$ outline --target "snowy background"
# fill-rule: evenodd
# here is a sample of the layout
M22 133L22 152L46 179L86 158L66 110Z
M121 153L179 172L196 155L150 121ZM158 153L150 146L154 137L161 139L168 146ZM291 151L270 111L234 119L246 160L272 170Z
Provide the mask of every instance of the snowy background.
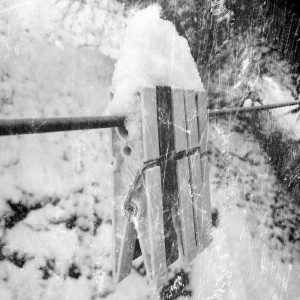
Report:
M0 300L26 299L150 299L150 293L142 261L135 262L131 275L117 286L112 283L111 248L112 178L111 156L107 130L82 131L0 138ZM300 251L299 168L299 130L298 113L290 114L291 108L282 108L262 114L211 120L209 130L210 175L212 204L215 213L212 244L200 255L189 269L170 269L170 285L162 292L162 299L295 299L300 299ZM108 89L111 85L122 92L122 86L140 85L143 78L146 85L160 83L162 79L154 75L161 74L162 69L152 70L153 77L140 77L150 68L140 63L149 53L138 53L139 43L130 54L130 43L123 43L126 25L140 7L128 10L125 5L111 1L48 1L2 0L0 4L0 118L21 118L100 115L107 111ZM227 41L227 59L217 76L211 76L211 106L218 107L234 103L240 105L258 105L257 98L264 104L294 101L296 87L289 79L294 75L289 65L273 55L264 60L268 72L258 75L257 68L263 68L258 63L269 50L253 44L255 34L244 36L246 42L238 47L234 68L228 50L232 45ZM166 59L163 71L186 72L196 67L186 55L189 51L187 42L182 42L180 51L173 53L174 64ZM136 29L138 43L143 36L143 30L153 21L158 22L158 13L149 12L139 16L140 28ZM127 59L141 71L134 82L122 81L126 75L121 74ZM191 83L185 76L178 75L171 79L166 75L163 79L176 86ZM214 11L219 21L224 23L231 12ZM162 40L165 33L153 26L151 33L157 33ZM194 72L189 74L195 85L201 84ZM174 39L178 39L170 22L168 27ZM193 33L187 29L186 40L191 41ZM133 25L130 41L135 41ZM169 51L158 51L163 58ZM113 112L119 107L112 105L109 110ZM119 109L123 110L129 106L125 103ZM222 46L217 54L223 57ZM178 9L178 14L182 16L185 11ZM153 46L150 58L156 52ZM120 66L115 68L118 57Z

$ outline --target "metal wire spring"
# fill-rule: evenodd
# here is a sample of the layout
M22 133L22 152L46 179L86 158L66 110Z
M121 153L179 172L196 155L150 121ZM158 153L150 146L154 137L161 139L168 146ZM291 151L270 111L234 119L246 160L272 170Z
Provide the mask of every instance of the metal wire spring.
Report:
M143 166L139 170L136 175L134 180L129 190L125 201L123 206L124 208L125 215L128 219L132 216L138 216L138 207L132 201L135 193L142 187L143 183L143 175L146 170L153 167L161 164L170 160L178 160L183 158L188 157L194 154L199 153L200 157L207 155L207 151L200 154L200 146L199 146L186 150L180 151L178 152L172 151L155 159L145 162Z

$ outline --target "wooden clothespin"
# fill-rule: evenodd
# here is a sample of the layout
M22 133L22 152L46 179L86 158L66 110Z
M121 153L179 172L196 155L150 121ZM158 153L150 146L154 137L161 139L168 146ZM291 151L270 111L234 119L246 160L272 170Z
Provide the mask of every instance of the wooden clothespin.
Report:
M128 145L126 130L112 128L112 149L115 160L114 181L114 195L115 199L113 223L114 278L117 283L130 274L133 260L142 254L147 274L149 280L156 289L160 289L167 281L167 267L179 259L187 266L211 241L211 216L207 153L207 124L206 93L196 93L190 90L174 89L158 86L141 88L139 92L142 121L141 135L142 139L143 156L140 170L134 170L135 175L132 174L134 168L129 157L135 154L135 144Z

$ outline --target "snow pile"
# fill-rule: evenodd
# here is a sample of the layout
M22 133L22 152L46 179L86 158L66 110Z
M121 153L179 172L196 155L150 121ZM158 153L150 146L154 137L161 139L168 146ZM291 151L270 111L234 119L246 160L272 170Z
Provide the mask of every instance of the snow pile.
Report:
M112 87L114 91L114 98L108 110L115 113L126 114L133 110L134 101L133 96L137 91L139 87L163 85L180 88L199 90L203 90L203 86L197 70L196 65L191 55L187 40L180 36L171 22L161 19L159 6L154 5L137 12L130 21L126 30L123 44L113 77Z
M292 92L278 83L275 79L265 76L255 84L255 88L257 91L259 96L262 100L264 105L282 103L287 102L291 102L295 101L291 93ZM278 124L283 130L289 132L298 140L300 137L300 131L299 112L293 114L289 112L294 109L298 106L293 106L291 107L284 107L270 110L270 113L275 117Z

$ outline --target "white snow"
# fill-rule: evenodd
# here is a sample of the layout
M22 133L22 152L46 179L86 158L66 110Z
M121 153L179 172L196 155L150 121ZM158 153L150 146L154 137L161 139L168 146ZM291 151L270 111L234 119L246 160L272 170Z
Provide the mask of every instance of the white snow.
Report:
M259 80L255 83L254 87L257 92L259 96L262 100L264 105L271 104L277 104L287 102L291 102L296 101L292 95L291 91L278 82L275 78L264 76ZM300 116L299 112L294 114L290 113L293 109L297 108L296 104L295 106L282 107L280 108L270 110L271 115L275 116L276 122L280 126L282 131L289 132L294 139L299 140L300 138Z
M180 88L191 89L198 91L203 90L203 86L189 48L187 40L180 36L171 22L161 19L159 6L154 5L136 12L129 22L125 32L124 40L115 69L112 82L112 89L114 92L114 97L107 111L122 114L127 114L134 109L134 95L140 87L147 86L154 86L163 85Z
M250 99L246 99L243 105L244 107L248 107L252 106L252 100Z

